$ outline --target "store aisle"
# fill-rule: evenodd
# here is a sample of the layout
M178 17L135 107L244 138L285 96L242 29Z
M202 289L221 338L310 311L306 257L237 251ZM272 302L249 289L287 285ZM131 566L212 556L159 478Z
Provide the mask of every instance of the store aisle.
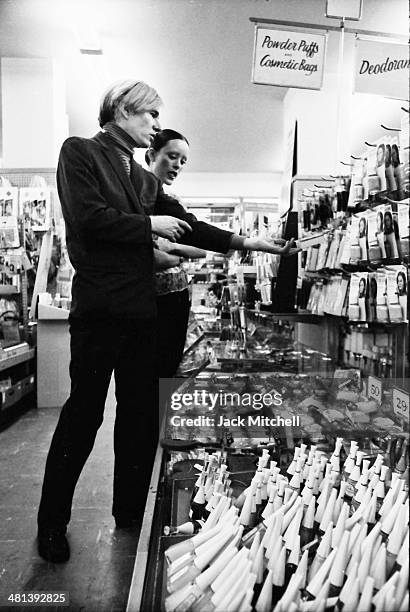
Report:
M54 609L93 612L111 612L125 610L137 543L138 532L134 530L116 530L111 514L113 461L112 440L114 413L114 395L110 387L104 422L99 432L94 449L77 486L68 536L72 553L68 563L60 565L47 563L37 555L36 534L36 515L46 457L59 412L58 409L32 409L0 434L0 610L6 609L8 595L13 592L46 591L60 592L68 591L70 600L69 607L49 608L43 610ZM35 607L37 612L43 608Z

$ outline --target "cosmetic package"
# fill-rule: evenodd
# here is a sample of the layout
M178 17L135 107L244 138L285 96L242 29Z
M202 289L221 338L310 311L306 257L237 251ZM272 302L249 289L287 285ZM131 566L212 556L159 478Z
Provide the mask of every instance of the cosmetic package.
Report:
M368 294L368 273L358 272L351 275L349 295L349 305L348 316L350 320L367 322Z
M317 262L316 269L318 270L322 270L326 267L327 255L329 247L330 242L329 241L329 237L325 237L327 238L320 244L318 252Z
M386 184L387 190L391 192L397 190L397 186L396 179L394 175L394 170L392 162L392 145L395 141L391 138L386 137L385 142L385 172Z
M338 250L334 267L337 269L341 268L342 263L349 263L350 259L350 224L346 230L341 230L341 238Z
M368 261L368 211L358 214L358 239L360 250L360 260L364 261Z
M327 284L327 290L324 305L324 312L337 316L342 316L344 304L349 283L349 279L341 275L340 276L332 277Z
M24 219L25 225L35 231L46 231L50 229L51 215L51 198L50 189L46 188L29 187L20 189L19 198L20 214L22 214Z
M18 214L18 188L9 186L5 187L0 187L0 217L8 217L13 216L17 218Z
M353 215L351 219L349 235L350 242L349 259L347 263L351 263L355 264L360 261L361 255L361 251L359 243L359 220L357 215Z
M368 280L368 290L369 296L368 301L369 305L368 310L368 321L373 322L377 320L377 294L378 290L377 279L377 273L375 272L373 273L369 273Z
M335 230L331 239L328 251L325 267L328 269L336 269L336 262L340 245L342 238L342 230Z
M407 321L407 283L408 285L407 268L403 265L394 265L386 268L387 284L387 300L390 320L393 322Z
M363 159L357 159L353 161L353 166L349 192L347 208L352 210L365 199L365 195L363 182L365 162Z
M308 271L312 272L316 271L317 267L319 248L316 246L308 248L308 251L305 269Z
M409 256L409 204L397 203L397 211L394 215L394 220L397 220L398 236L398 249L400 257L404 258Z
M410 186L409 139L410 138L409 127L409 118L407 113L401 123L401 131L399 137L393 135L392 150L392 162L394 175L396 180L397 188L409 192Z
M377 171L377 152L376 148L371 148L367 154L367 179L368 197L374 196L382 190L381 179ZM383 162L383 177L384 175L384 160Z
M377 320L384 323L389 322L389 313L387 305L387 281L386 270L383 268L379 268L375 274L377 286L376 303L376 314Z
M383 226L385 247L386 255L387 259L397 259L399 255L397 240L399 235L398 228L397 220L393 214L392 205L384 205Z
M386 149L386 145L384 141L379 141L376 150L376 173L379 178L380 182L380 191L386 191L387 187L386 174L385 165Z
M386 254L384 230L384 205L380 205L370 211L368 217L368 229L369 251L369 261L378 261L386 259Z
M323 308L324 302L324 285L323 280L319 280L314 283L312 287L307 305L307 310L313 314L320 315L324 314Z

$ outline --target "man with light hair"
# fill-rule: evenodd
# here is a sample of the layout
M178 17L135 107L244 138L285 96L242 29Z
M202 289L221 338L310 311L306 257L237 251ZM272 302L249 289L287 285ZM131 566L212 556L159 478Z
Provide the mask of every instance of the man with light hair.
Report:
M117 528L137 527L142 518L158 435L157 390L155 371L156 302L155 295L152 233L176 242L183 236L184 244L225 253L231 248L252 248L287 253L293 251L289 243L281 249L265 241L246 239L199 221L185 211L178 201L164 194L158 179L133 160L135 147L147 148L158 129L161 100L155 89L140 81L125 81L113 84L102 97L99 120L102 131L91 138L70 137L62 145L57 170L57 187L65 222L68 254L75 271L72 287L72 302L70 314L71 358L70 364L71 392L62 409L47 458L38 518L38 552L47 561L62 562L68 560L70 552L65 530L70 519L73 494L82 469L92 449L97 431L101 424L110 380L114 373L117 406L114 433L114 478L112 511Z

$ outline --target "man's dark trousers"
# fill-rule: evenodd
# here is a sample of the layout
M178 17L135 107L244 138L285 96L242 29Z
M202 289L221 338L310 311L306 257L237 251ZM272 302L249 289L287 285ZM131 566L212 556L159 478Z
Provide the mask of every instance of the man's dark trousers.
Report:
M103 420L104 407L111 376L114 371L117 404L114 435L115 464L114 469L113 516L127 515L138 516L143 512L158 436L157 384L154 376L155 368L155 319L143 320L97 320L70 318L71 351L70 373L71 381L71 393L61 412L48 455L38 518L39 528L65 528L70 519L73 493L82 469L93 447L97 431Z

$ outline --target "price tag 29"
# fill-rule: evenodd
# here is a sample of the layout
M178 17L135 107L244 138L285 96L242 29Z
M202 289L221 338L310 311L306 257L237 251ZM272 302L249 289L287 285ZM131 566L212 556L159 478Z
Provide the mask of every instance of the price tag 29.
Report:
M409 394L397 388L393 388L393 409L395 414L401 418L405 419L405 420L409 421Z
M368 399L374 399L377 403L382 404L382 384L381 380L372 376L369 376L368 381L368 391L367 393Z

